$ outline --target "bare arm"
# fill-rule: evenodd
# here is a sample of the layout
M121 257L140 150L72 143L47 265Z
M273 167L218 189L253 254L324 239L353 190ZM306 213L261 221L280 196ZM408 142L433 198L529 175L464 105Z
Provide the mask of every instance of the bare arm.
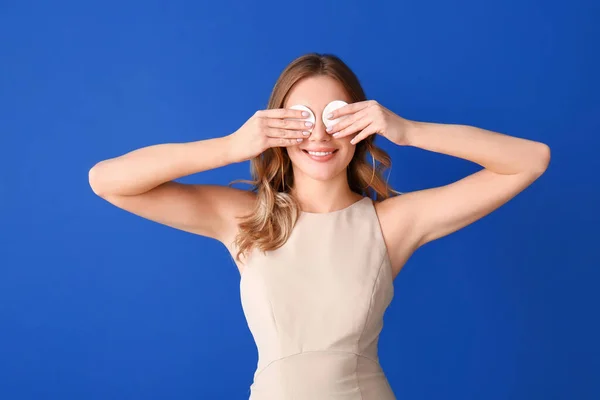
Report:
M227 165L234 162L230 153L229 138L228 136L185 143L168 143L152 145L131 151L121 156L99 162L89 172L91 188L100 196L104 194L127 196L141 194L165 182L185 176Z
M467 125L443 124L409 121L405 121L406 145L466 159L481 165L483 169L448 185L416 191L384 200L380 208L384 216L390 244L406 243L411 250L456 231L478 220L500 207L526 188L545 172L550 160L550 148L543 143L515 137ZM395 254L398 259L403 259L403 254ZM397 253L405 251L399 247Z
M116 206L147 219L185 231L217 239L228 246L237 232L238 224L237 218L252 211L255 201L255 193L220 185L198 185L177 183L175 179L192 174L251 159L271 147L283 147L298 145L304 136L302 131L307 129L303 121L295 120L306 117L301 110L279 109L258 111L233 133L223 137L184 143L169 143L153 145L134 150L126 154L99 162L89 170L89 183L95 193Z
M134 150L121 156L102 161L93 166L89 172L89 182L93 192L116 206L147 219L178 229L224 241L230 239L234 229L234 216L245 213L251 206L254 196L251 192L218 185L198 185L177 183L174 179L242 161L232 150L230 136L185 143L169 143L153 145Z

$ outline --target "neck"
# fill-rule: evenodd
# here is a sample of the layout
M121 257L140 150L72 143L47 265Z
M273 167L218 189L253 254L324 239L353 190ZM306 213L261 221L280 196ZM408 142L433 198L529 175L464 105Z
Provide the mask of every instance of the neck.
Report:
M351 190L348 183L346 171L345 170L337 176L331 179L325 180L318 180L299 174L294 177L294 187L292 190L292 194L299 202L302 210L306 212L323 213L334 211L344 208L363 197Z

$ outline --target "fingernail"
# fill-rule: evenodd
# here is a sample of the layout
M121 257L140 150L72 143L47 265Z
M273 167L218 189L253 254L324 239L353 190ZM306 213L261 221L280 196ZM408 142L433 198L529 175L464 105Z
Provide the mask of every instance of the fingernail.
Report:
M303 131L302 134L306 136L310 134L309 133L308 131Z
M303 141L303 138L297 138L297 142L299 142Z
M332 119L333 115L333 113L329 113L326 117L328 119Z
M332 126L330 126L326 128L327 133L328 132L331 132L332 128Z
M314 124L313 123L309 121L306 121L305 124L305 126L310 127Z
M306 111L302 111L302 116L304 117L308 117L309 115L310 114Z

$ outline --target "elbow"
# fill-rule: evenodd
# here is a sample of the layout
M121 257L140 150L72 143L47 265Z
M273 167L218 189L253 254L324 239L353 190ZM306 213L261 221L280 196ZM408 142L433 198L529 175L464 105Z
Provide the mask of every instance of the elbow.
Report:
M536 175L541 176L547 169L549 165L551 157L551 151L549 146L544 143L538 143L538 149L536 152L536 158L535 156L536 162L533 171Z
M104 196L104 191L102 188L101 168L102 162L99 162L90 169L88 173L88 181L90 186L92 190L97 196L102 197Z

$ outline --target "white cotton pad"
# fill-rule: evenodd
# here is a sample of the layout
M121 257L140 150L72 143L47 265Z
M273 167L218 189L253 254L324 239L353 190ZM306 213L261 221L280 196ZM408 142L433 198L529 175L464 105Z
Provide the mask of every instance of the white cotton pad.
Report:
M323 111L322 116L322 120L324 124L327 128L334 125L340 121L342 119L346 117L347 116L343 116L339 118L332 120L327 119L326 117L329 113L334 111L334 110L338 109L347 104L349 104L344 101L340 100L335 100L327 104Z
M288 108L298 110L300 110L309 112L309 117L296 119L294 118L287 118L290 120L302 120L309 121L313 123L313 126L309 128L307 126L307 130L311 133L313 129L315 124L316 119L314 113L307 107L303 105L294 105Z

